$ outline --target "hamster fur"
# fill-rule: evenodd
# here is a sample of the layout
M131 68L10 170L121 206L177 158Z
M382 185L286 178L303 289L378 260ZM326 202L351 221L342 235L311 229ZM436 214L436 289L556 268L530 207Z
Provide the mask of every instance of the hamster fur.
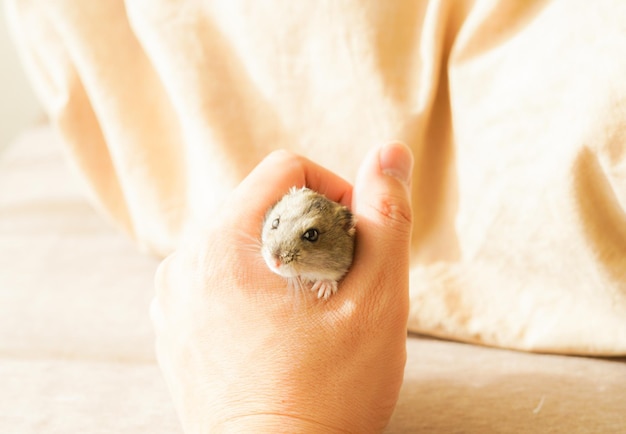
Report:
M338 281L345 275L352 263L354 250L355 230L355 223L352 212L346 207L330 200L308 188L297 189L293 187L282 199L269 209L264 219L261 238L262 246L262 255L270 270L279 275L289 279L295 279L305 284L311 284L311 290L317 292L317 297L327 299L337 291Z

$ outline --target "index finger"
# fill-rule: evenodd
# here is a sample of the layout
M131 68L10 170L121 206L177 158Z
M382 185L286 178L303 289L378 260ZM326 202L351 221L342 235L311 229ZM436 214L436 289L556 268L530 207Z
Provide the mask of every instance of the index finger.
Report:
M350 183L336 174L304 157L284 150L280 150L271 153L255 167L233 192L229 202L231 209L235 207L244 214L236 216L254 224L260 224L269 207L276 203L292 187L307 187L324 195L329 199L349 207L352 199L352 187Z

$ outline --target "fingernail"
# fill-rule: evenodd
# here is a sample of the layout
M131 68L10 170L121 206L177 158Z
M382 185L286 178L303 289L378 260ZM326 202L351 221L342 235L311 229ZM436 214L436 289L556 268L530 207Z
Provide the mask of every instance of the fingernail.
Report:
M411 151L406 144L395 142L386 145L381 148L379 155L379 162L381 170L385 175L394 177L408 186L410 186L413 163L413 157Z

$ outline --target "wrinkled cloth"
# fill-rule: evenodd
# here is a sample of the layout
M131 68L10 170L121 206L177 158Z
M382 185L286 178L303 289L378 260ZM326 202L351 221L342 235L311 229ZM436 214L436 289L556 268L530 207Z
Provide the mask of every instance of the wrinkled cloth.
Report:
M351 180L368 149L392 140L404 140L414 151L412 259L409 330L425 334L522 350L598 355L626 355L626 3L619 0L471 1L288 1L109 0L103 3L74 0L7 0L7 11L15 40L36 92L64 140L68 156L84 180L97 207L144 248L163 256L175 249L182 236L200 221L209 223L228 194L255 165L273 149L284 148L300 153Z

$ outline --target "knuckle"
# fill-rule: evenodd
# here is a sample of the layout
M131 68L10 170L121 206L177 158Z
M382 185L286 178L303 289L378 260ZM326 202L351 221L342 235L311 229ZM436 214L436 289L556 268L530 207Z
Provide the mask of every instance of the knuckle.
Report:
M283 149L272 151L266 160L280 169L285 176L291 176L295 178L301 178L301 175L306 172L306 159L302 156L291 151Z
M163 293L166 289L169 275L169 268L171 267L171 263L175 254L171 254L171 255L162 260L158 266L154 276L154 283L157 295L163 295Z
M380 198L373 207L378 216L385 226L398 231L409 232L412 224L412 211L409 204L399 198L391 196L385 196Z
M267 159L268 160L274 161L280 164L291 164L298 162L299 156L291 151L284 149L273 150L268 156Z

